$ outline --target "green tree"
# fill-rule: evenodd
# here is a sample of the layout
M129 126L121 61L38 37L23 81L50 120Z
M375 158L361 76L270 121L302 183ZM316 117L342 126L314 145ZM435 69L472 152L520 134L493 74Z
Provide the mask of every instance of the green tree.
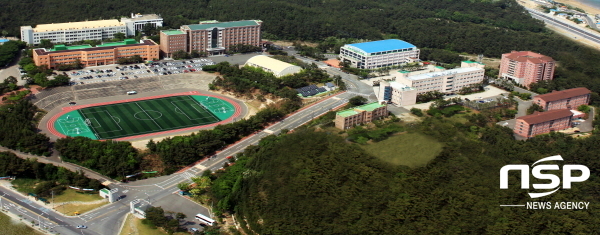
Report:
M535 112L544 112L544 108L541 106L537 104L533 103L527 110L526 113L529 115L534 113Z
M118 41L123 41L126 37L126 35L124 33L120 32L113 34L113 37Z
M589 113L591 108L589 107L591 106L585 105L580 105L577 109L577 110L585 113Z
M364 104L368 101L365 97L359 96L355 96L349 99L349 104L351 104L353 106L358 106Z
M413 114L417 116L422 117L424 115L421 109L417 108L412 108L411 107L410 112Z
M41 48L44 48L49 49L53 47L55 45L50 41L52 40L46 39L42 39L41 38L40 43L38 46Z

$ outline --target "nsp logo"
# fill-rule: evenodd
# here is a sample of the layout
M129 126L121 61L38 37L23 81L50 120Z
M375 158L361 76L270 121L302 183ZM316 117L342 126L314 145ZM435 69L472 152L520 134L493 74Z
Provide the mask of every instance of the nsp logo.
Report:
M557 175L548 173L542 173L542 171L559 170L559 166L554 164L543 164L537 165L538 163L548 161L563 161L563 158L559 154L554 156L548 157L539 160L532 164L531 174L538 179L550 180L550 183L542 184L532 184L533 189L553 189L552 191L541 193L528 193L531 198L537 198L549 195L559 190L560 188L561 179ZM563 165L562 184L562 189L570 189L573 182L582 182L588 179L590 175L590 171L589 168L583 165ZM519 170L521 173L521 189L529 189L530 185L529 179L530 173L530 167L527 165L520 164L518 165L506 165L500 169L500 189L508 189L508 172L512 170ZM572 171L581 171L581 176L573 176Z

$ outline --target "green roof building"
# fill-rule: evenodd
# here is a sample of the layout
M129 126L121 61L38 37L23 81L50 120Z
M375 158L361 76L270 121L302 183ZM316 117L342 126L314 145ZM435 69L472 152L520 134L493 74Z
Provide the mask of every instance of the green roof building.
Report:
M340 129L344 130L360 124L371 122L378 119L388 116L387 105L385 104L380 104L379 102L375 102L340 111L336 113L335 126Z

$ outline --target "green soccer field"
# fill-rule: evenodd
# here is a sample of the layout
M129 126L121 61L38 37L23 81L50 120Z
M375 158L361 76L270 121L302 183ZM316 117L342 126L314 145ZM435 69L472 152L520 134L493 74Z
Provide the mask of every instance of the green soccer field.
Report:
M190 95L188 96L177 96L98 106L80 109L62 115L55 123L56 129L63 134L69 136L85 136L94 139L113 139L192 127L215 123L228 118L235 112L235 108L228 102L214 97Z

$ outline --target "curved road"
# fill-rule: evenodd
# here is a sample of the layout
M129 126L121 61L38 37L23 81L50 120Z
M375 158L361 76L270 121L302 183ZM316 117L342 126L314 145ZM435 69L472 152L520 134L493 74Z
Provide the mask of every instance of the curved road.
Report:
M72 170L82 170L90 177L109 182L112 189L117 190L120 195L126 195L122 200L83 214L79 216L65 216L40 206L18 193L0 187L0 203L10 201L14 208L19 208L17 212L25 211L28 217L38 218L42 225L54 232L62 234L118 234L124 218L129 211L129 202L138 199L148 200L153 206L161 206L167 210L184 212L188 216L187 220L192 221L195 213L202 213L207 215L211 213L208 209L177 195L178 189L176 185L181 182L191 182L190 178L201 174L207 169L214 171L222 167L227 160L226 156L232 156L243 151L247 146L258 144L259 140L271 134L278 134L282 129L292 130L323 114L346 104L349 98L359 95L366 97L373 101L376 100L371 87L357 80L356 76L350 75L333 68L324 68L328 73L341 76L346 83L348 88L347 92L334 95L302 109L288 116L281 121L228 147L215 155L193 166L172 175L142 180L126 184L116 182L93 171L69 164L52 161L43 158L38 158L42 162L66 167ZM24 158L36 157L15 151L9 150ZM76 225L87 225L88 229L75 229ZM322 62L317 62L321 67L325 66ZM1 147L0 150L8 150Z

